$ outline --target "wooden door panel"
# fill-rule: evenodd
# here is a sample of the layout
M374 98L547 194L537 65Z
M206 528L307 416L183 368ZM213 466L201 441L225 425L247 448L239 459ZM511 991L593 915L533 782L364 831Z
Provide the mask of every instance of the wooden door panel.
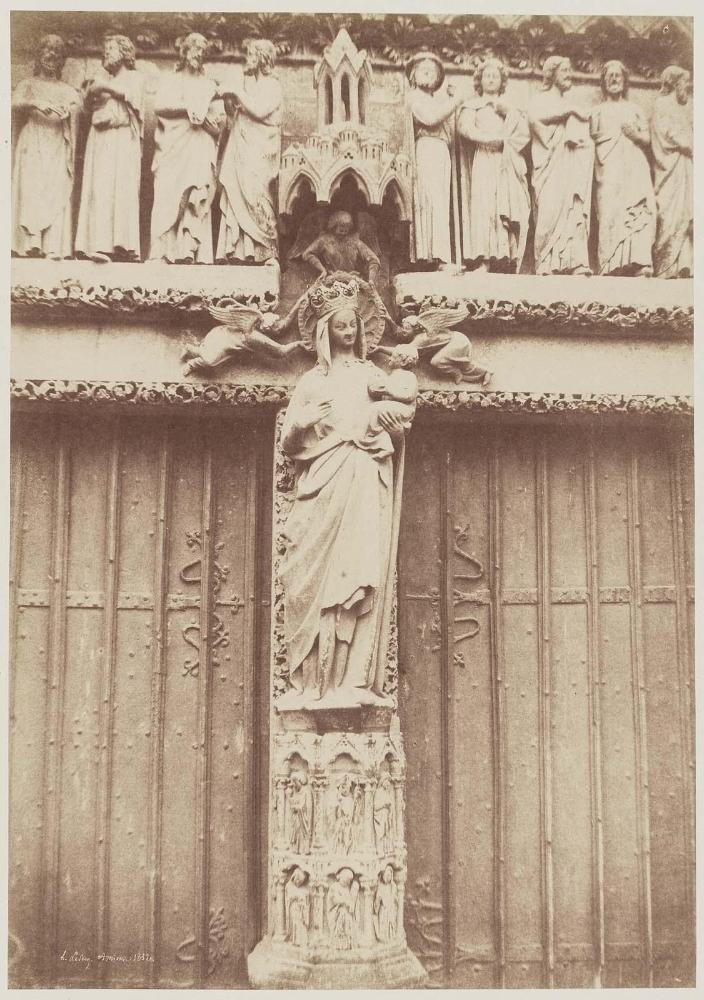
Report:
M222 419L169 423L162 419L22 416L13 435L13 589L15 617L13 669L11 831L14 880L11 887L12 975L18 985L246 986L245 958L261 931L261 851L265 844L260 782L266 783L267 717L259 718L267 679L257 675L269 611L267 536L261 525L271 518L271 422L240 424Z
M464 431L417 426L410 441L399 573L402 678L399 706L409 746L408 815L409 884L423 878L437 933L432 942L414 935L415 913L409 908L409 938L439 986L504 986L677 985L692 981L693 805L691 668L691 468L685 433L668 427L626 431L607 425L503 429L486 421ZM422 644L433 625L440 638L431 648ZM427 733L439 732L437 764ZM424 720L422 749L417 746L420 718ZM433 826L427 820L439 806L442 814Z

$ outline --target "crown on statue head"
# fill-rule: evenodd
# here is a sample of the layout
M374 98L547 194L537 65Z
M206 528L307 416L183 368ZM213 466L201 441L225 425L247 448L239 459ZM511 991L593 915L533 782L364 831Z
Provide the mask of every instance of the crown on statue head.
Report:
M344 308L358 309L360 286L354 278L343 280L334 280L328 283L321 283L311 290L309 294L310 305L316 316L320 317Z

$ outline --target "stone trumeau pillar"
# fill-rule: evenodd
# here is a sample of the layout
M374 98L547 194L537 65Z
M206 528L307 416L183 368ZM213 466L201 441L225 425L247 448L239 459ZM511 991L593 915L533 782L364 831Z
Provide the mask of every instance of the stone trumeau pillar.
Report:
M359 357L336 358L333 321L353 313L335 298L341 282L322 297L312 289L306 307L311 317L308 347L317 346L319 364L302 378L277 426L274 517L273 711L270 756L269 931L248 957L250 985L259 988L386 988L422 986L426 973L406 944L403 915L406 855L402 809L405 759L396 707L395 562L403 471L404 433L389 434L378 424L373 394L367 392L367 380L381 377L382 371ZM385 404L404 412L409 427L415 403L398 401L415 377L403 372L399 385L386 385ZM306 407L320 389L333 398L333 410L313 427L301 428L313 414ZM345 442L342 424L352 417L367 434ZM368 343L375 335L367 295L364 327ZM311 653L296 638L308 629L315 638ZM349 401L360 387L358 414L349 414ZM330 324L330 349L320 347ZM351 301L357 303L354 279L350 279ZM329 611L336 593L342 603ZM295 478L290 458L296 459L298 482Z

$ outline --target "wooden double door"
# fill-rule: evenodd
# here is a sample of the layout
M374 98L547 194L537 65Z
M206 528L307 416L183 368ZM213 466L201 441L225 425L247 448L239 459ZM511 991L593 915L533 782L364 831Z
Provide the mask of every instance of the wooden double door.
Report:
M521 424L509 420L413 427L408 449L399 570L400 712L408 760L407 797L408 878L406 924L409 943L438 986L471 987L690 985L694 984L693 509L690 425L623 422L542 424L535 417Z
M266 853L272 419L107 417L59 408L41 415L17 415L12 436L10 867L10 982L17 986L246 986L246 956L261 935Z
M407 938L437 986L685 985L693 983L694 871L692 470L689 425L482 420L429 424L419 416L408 443L399 567L399 705L407 755ZM246 957L265 929L267 849L271 509L273 418L105 416L59 408L17 415L12 438L10 865L10 981L16 986L246 986Z

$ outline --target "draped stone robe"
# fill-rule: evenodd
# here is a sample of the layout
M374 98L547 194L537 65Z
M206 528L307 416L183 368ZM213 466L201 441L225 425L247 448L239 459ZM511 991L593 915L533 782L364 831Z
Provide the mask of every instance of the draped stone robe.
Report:
M566 103L560 94L549 91L535 97L529 109L529 118L532 138L533 184L535 228L535 270L537 274L570 273L579 268L589 269L588 250L594 152L588 124L572 116L548 125L542 119L556 115Z
M133 259L140 259L140 186L142 141L144 118L144 79L141 73L123 66L113 75L102 69L95 80L114 84L125 93L125 100L120 100L108 95L101 95L91 115L91 125L85 152L81 200L76 239L76 252L87 255L123 253Z
M261 262L277 256L277 221L274 185L280 169L282 91L278 79L271 75L254 76L244 73L243 88L250 111L241 106L237 106L220 167L219 180L222 188L220 207L222 212L217 247L217 261L232 260Z
M164 76L159 85L155 98L157 125L155 136L156 149L152 166L154 177L154 198L152 214L150 258L203 263L213 263L211 212L216 186L217 137L203 125L207 115L220 129L225 120L222 102L214 100L217 88L215 81L206 76L178 71ZM184 112L176 117L159 114L160 108L182 108Z
M62 119L56 116L47 117L36 109L18 112L22 119L15 150L12 179L12 252L22 256L34 254L56 258L72 257L73 251L72 226L72 197L74 182L74 163L76 139L76 116L81 104L81 97L73 87L59 80L31 77L20 82L13 93L13 105L17 108L37 102L65 106L69 115Z
M682 149L687 146L691 152L693 141L693 129L690 104L680 105L674 94L658 96L655 103L651 126L651 135L654 163L654 185L657 204L657 232L653 255L656 275L665 278L692 275L693 268L693 159Z
M411 87L408 97L414 141L414 245L411 249L414 260L451 262L451 243L450 226L452 169L450 147L452 135L454 107L441 92L431 93Z
M633 102L624 99L616 101L604 101L591 112L591 133L595 143L595 170L598 225L598 253L600 274L609 274L635 267L652 267L652 247L655 234L655 202L649 164L644 148L623 133L622 125L627 123L647 134L647 125L644 114Z
M463 259L471 261L498 261L511 263L516 271L520 270L525 249L530 209L526 162L522 154L530 139L527 119L524 113L511 108L504 119L490 106L488 97L479 97L461 107L458 122L458 132L465 141L461 144L460 167ZM501 140L502 149L494 149L490 140Z

